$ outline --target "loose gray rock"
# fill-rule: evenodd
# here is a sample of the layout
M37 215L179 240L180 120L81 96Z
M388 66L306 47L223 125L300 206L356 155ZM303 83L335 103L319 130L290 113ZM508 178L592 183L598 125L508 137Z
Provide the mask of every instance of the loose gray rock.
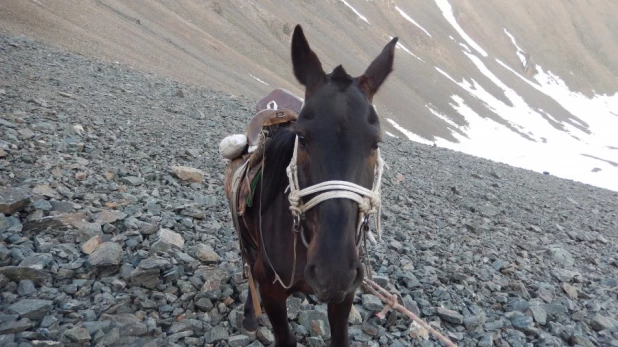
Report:
M0 188L0 212L6 215L10 215L14 213L18 212L24 209L30 202L31 196L31 192L28 188L24 187L10 187L6 188Z
M34 284L32 280L26 279L19 282L17 291L20 296L27 296L32 294L36 292L36 289Z
M132 186L139 186L143 184L145 180L144 179L140 177L131 176L121 177L120 182Z
M257 333L257 337L260 342L265 345L268 346L275 343L275 340L274 335L269 328L265 327L259 327Z
M97 248L88 257L88 262L93 266L104 266L119 265L122 259L123 254L122 247L118 244L114 242L104 242Z
M51 278L49 272L43 270L39 270L34 268L17 266L7 266L3 267L0 267L0 274L4 275L9 279L16 282L27 279L32 281L35 283L43 283Z
M17 321L11 321L5 322L0 324L0 335L19 333L26 330L31 329L34 325L28 318L24 318Z
M550 253L554 261L559 264L565 266L572 266L574 263L574 259L572 255L566 250L560 247L550 247L549 249L549 253Z
M64 336L71 341L76 343L83 344L88 343L89 340L90 342L91 337L89 333L85 328L81 327L74 327L70 329L69 329L64 332Z
M601 315L597 313L597 314L594 315L590 321L590 327L596 331L600 331L608 329L618 328L618 322L616 321Z
M41 319L47 315L51 310L53 306L53 302L49 300L31 299L23 299L13 304L8 308L9 312L15 313L20 315L20 317L35 320Z
M232 336L228 338L228 343L230 347L244 347L248 345L251 341L249 337L245 335L235 335L237 336Z
M372 294L363 294L362 297L362 307L367 310L372 311L380 311L383 309L384 305L379 298Z
M212 344L219 341L225 340L229 338L229 333L227 329L223 327L217 326L216 326L206 333L205 338L205 343L210 344Z
M119 332L119 336L141 336L147 334L147 326L134 315L129 313L124 313L120 314L112 315L104 314L101 316L101 320L107 320L111 321L111 326L117 328Z
M220 261L220 257L214 250L210 245L200 243L195 246L194 251L194 256L201 261L208 264L216 263Z
M436 312L440 318L450 323L458 325L463 324L464 320L464 317L459 313L455 311L442 308L443 307L437 307Z

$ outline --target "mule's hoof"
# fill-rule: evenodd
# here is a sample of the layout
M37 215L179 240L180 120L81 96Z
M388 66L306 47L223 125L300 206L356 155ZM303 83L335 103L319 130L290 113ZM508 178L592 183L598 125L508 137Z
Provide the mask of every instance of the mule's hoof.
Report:
M247 330L244 326L242 327L241 328L241 333L249 337L251 341L255 340L257 337L257 329L252 331Z

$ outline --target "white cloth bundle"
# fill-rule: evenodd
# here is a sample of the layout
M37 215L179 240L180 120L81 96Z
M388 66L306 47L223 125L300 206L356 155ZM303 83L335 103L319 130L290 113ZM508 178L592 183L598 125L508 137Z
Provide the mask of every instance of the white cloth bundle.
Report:
M247 139L246 135L242 134L234 134L226 137L222 140L219 146L219 152L224 158L232 160L240 156L246 147L247 145Z

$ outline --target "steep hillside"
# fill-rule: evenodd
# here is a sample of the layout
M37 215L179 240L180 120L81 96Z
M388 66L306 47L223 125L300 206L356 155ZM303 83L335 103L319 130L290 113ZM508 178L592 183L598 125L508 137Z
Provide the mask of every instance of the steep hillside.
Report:
M242 130L252 113L256 99L239 97L50 48L25 38L0 36L0 303L0 346L215 346L273 346L271 325L264 314L256 337L244 336L239 327L249 284L241 276L242 263L223 188L224 161L218 154L219 139ZM444 149L387 137L381 147L388 168L383 175L383 242L368 248L376 280L402 297L405 306L461 346L618 346L618 193L545 175ZM415 338L409 329L410 319L394 312L379 320L374 314L383 308L374 297L359 290L349 322L352 346L440 346L434 339ZM303 346L325 346L330 338L324 305L294 297L288 303L291 327ZM177 164L202 170L203 180L186 181L171 168Z
M546 172L618 191L618 138L612 129L618 129L618 79L618 25L614 19L618 3L610 0L597 0L585 2L492 1L448 0L422 1L366 0L288 1L199 1L195 0L142 2L111 0L70 1L66 0L5 0L0 5L0 31L24 35L87 55L120 62L142 70L163 74L186 82L258 98L277 86L300 93L289 64L289 35L296 22L304 26L311 43L329 69L340 63L354 76L361 73L366 61L375 55L391 36L400 36L395 72L375 103L382 118L388 119L387 130L391 135L442 146L540 172Z

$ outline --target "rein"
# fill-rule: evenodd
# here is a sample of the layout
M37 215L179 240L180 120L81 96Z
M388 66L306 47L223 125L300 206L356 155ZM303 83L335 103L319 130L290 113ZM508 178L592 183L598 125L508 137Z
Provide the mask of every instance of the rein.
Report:
M357 251L360 247L363 239L364 243L365 267L370 273L366 243L367 238L373 244L377 243L369 227L369 219L372 215L375 220L376 233L381 241L381 226L380 222L381 202L381 193L380 189L382 176L384 168L384 162L380 154L381 150L377 149L377 157L373 185L371 190L351 182L338 180L333 180L320 183L302 189L299 187L297 159L298 145L298 137L296 135L292 159L286 170L289 182L289 192L288 199L290 203L290 210L293 216L293 223L294 241L293 248L294 254L292 276L289 284L285 285L271 263L266 251L264 253L271 269L275 275L274 283L279 282L285 289L289 289L294 283L296 266L296 248L298 233L305 247L309 246L300 223L306 212L320 203L332 199L349 199L358 203L358 214L356 230L356 243ZM301 202L302 197L319 193L306 203ZM261 221L260 217L260 236L262 238Z

